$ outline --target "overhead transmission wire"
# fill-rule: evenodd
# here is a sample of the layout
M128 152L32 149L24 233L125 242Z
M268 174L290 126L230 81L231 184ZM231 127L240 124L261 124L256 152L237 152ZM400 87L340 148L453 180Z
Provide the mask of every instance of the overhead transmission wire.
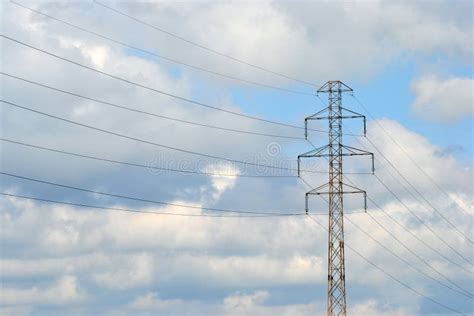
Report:
M473 294L461 286L456 282L453 281L449 278L443 273L436 268L415 251L409 247L392 232L375 218L370 212L366 212L366 215L370 217L374 223L375 223L385 231L389 235L400 245L414 256L421 262L431 269L433 271L442 278L466 294L464 295L473 298Z
M176 147L162 144L138 138L115 132L89 125L81 123L61 117L37 110L15 103L0 99L1 103L27 111L71 124L96 131L106 134L134 141L179 152L225 161L245 165L274 169L290 171L297 171L297 169L278 166L274 166L258 163L254 163L240 160L217 156L209 154L197 152ZM300 172L319 173L327 173L323 171L304 170L300 170Z
M453 287L433 277L408 261L408 260L399 255L374 237L361 227L349 218L347 216L346 220L348 221L361 232L372 240L378 245L393 256L420 274L431 280L448 289L464 296L472 299L473 295L466 290L460 286L453 282L456 288ZM452 281L448 279L451 284ZM446 277L442 274L443 278ZM439 273L436 269L435 271Z
M0 192L0 195L4 196L29 200L42 202L46 202L55 204L72 206L95 209L114 211L136 213L140 213L158 215L172 216L187 217L192 217L231 218L262 218L277 217L290 216L288 215L277 216L275 215L236 215L214 214L193 214L169 212L164 212L148 211L144 210L113 207L101 206L81 203L77 203L61 201L51 199L28 196L4 192Z
M450 226L461 236L469 242L473 243L473 241L461 231L460 231L458 227L446 218L429 200L425 198L423 194L401 173L398 169L382 152L367 136L367 140L372 146L390 166L417 194L423 201L431 207L440 218ZM406 190L415 198L416 198L410 190ZM358 139L357 141L362 145L363 145Z
M461 258L468 263L472 265L472 262L463 255L453 247L446 242L443 238L432 229L413 211L399 198L397 194L386 185L378 175L373 174L376 178L385 188L389 192L414 216L434 235L444 244ZM382 152L367 136L366 138L367 140L372 146L380 155L385 161L387 161L391 168L396 171L398 175L416 191L422 198L426 202L427 202L426 198L412 185L408 179L406 179L396 167ZM419 199L399 180L390 173L392 172L388 172L412 197L419 201ZM438 210L430 203L428 204L439 214L442 219L444 218ZM359 139L355 139L363 149L367 149ZM465 238L470 241L460 230L456 228L456 231L462 235ZM453 224L449 222L451 227ZM427 209L423 204L422 205Z
M0 36L8 40L58 59L71 63L75 65L95 72L114 79L160 94L193 104L214 110L251 119L262 122L298 129L305 129L304 127L262 118L237 112L218 107L194 100L176 95L171 93L147 86L141 84L127 79L110 74L100 70L74 61L47 51L26 43L7 36L0 33ZM309 128L306 130L314 132L327 133L327 131L313 128ZM259 133L255 133L263 136L282 137L281 136ZM359 137L363 135L343 133L345 134L343 135ZM288 139L292 137L284 137Z
M410 285L399 279L392 274L388 272L384 269L376 264L371 260L363 255L349 244L345 242L345 246L369 264L386 275L394 281L406 288L417 295L424 298L437 305L456 314L465 315L465 314L451 307L450 307L423 293L410 286ZM328 232L325 226L321 223L316 218L311 215L307 215L311 220L317 224L327 232Z
M304 127L276 121L266 119L229 110L197 101L171 93L151 87L126 79L100 70L80 63L45 50L5 35L0 33L0 37L42 53L58 59L75 65L80 67L117 80L134 86L179 100L199 106L226 113L262 122L299 129L304 129ZM321 132L321 130L313 129L307 129L311 131Z
M198 47L207 51L234 61L243 64L277 76L307 85L313 88L315 87L315 84L304 80L298 79L294 77L278 72L269 69L246 61L208 47L191 40L185 38L181 36L151 24L136 17L130 15L124 12L111 7L101 2L93 0L95 3L118 14L126 17L148 27L165 34L180 40L194 46Z
M404 229L406 231L413 237L419 241L428 248L436 253L449 262L455 265L459 268L465 272L470 274L474 274L474 272L466 269L466 268L451 259L438 250L434 248L428 243L421 239L404 225L402 224L396 219L388 212L375 201L371 196L367 194L367 199L377 208L394 222ZM377 179L385 188L388 192L394 196L412 215L436 237L444 244L455 253L470 264L470 261L461 254L450 245L430 227L426 223L422 218L421 218L410 208L383 182L379 178L376 174L373 174ZM347 181L347 182L353 185L355 184L343 174L343 176ZM366 212L367 214L370 212Z
M134 49L157 56L158 57L169 60L170 59L153 53L127 44L97 33L75 25L66 21L57 18L14 1L10 1L14 4L47 17L70 26L83 31L119 44ZM93 1L98 4L115 12L139 22L172 36L178 38L187 42L223 56L227 57L239 62L242 62L253 67L256 67L265 71L269 71L259 66L252 65L227 55L220 53L208 48L183 38L164 30L148 24L136 18L108 6L97 1ZM430 179L438 188L442 192L452 199L450 195L437 184L408 154L391 136L382 126L384 131L390 138L405 154L415 165L418 169L424 173L426 177ZM270 71L271 73L275 74L313 86L314 84L302 81L292 78ZM363 107L370 116L372 116L356 96L352 95L357 102ZM459 206L461 210L465 211L457 202L453 200ZM283 90L291 92L295 92L295 91L284 89ZM181 64L192 67L194 66L181 63ZM283 89L276 87L270 87L270 88ZM241 80L237 78L230 78L232 79ZM201 69L199 70L208 71L205 69ZM248 83L259 84L253 82ZM308 93L302 93L306 94L313 95ZM173 60L169 61L178 62ZM377 121L376 123L381 126ZM473 241L469 239L469 241Z
M376 174L373 174L377 179L397 200L415 217L436 237L444 244L461 258L469 264L472 265L472 262L450 245L440 236L413 211L396 195L394 191L389 188ZM367 136L366 138L372 145L376 150L391 166L399 175L403 176L381 151L375 145ZM409 190L397 179L389 172L390 175L408 192L416 199L417 199L410 190ZM463 270L469 273L473 273L463 268L463 267L451 260L448 261L455 264ZM368 196L369 200L380 209L384 210L379 206ZM359 139L355 140L365 149L365 147ZM316 148L311 142L310 140L307 140L312 146ZM447 258L443 254L442 257ZM406 183L409 181L405 179ZM347 177L343 176L348 180ZM321 103L323 101L320 99ZM437 253L442 254L437 251ZM429 248L433 249L432 247Z
M367 140L376 150L388 163L397 174L410 186L425 203L429 205L432 209L440 218L457 232L463 238L473 244L473 241L465 234L454 224L443 215L442 212L429 201L398 169L378 148L368 137ZM411 194L414 198L414 194L410 190L406 190Z
M432 267L423 259L415 252L410 249L393 234L388 231L401 245L412 253L418 258L424 262L438 274L440 275L450 283L454 285L457 289L454 288L442 282L426 273L418 268L407 260L402 257L398 255L380 242L363 229L348 218L345 218L363 233L392 255L400 260L417 272L423 275L429 279L451 290L468 298L472 299L473 295L462 287L456 283L452 281L443 274L437 270ZM385 230L387 229L383 226L370 215L369 212L364 211L365 214L374 219L375 222ZM311 188L312 186L307 183L303 178L302 180ZM354 251L347 243L344 244L349 248ZM446 308L451 309L451 308L443 304L441 305ZM323 200L327 202L327 200L322 196L320 196ZM321 226L327 231L327 229L319 223L317 223ZM348 181L350 180L346 178Z
M36 9L27 6L16 1L10 0L11 3L25 9L66 25L70 27L95 36L125 47L134 50L153 56L157 57L169 62L187 67L229 79L242 82L248 84L289 93L312 96L315 94L312 93L279 87L237 77L232 75L222 73L188 63L172 58L144 49L138 47L99 33L74 24Z
M375 118L368 110L366 106L354 95L352 93L352 96L361 107L372 119L381 129L388 137L415 166L419 170L423 173L428 180L433 183L436 187L456 204L461 211L468 215L473 216L469 213L464 210L464 209L457 201L453 199L451 195L438 184L408 153L392 136Z
M374 174L375 178L384 186L386 190L392 194L407 210L415 217L434 235L444 244L455 253L465 261L471 265L472 265L472 262L458 251L452 246L448 243L437 233L420 217L409 207L402 200L398 195L383 182L378 175ZM393 164L371 140L367 138L368 141L381 156L385 160L389 163L390 167L398 173L405 181L407 183L413 188L414 187L398 170ZM418 200L411 191L407 189L405 185L402 183L389 172L390 175L408 192L409 192L412 197ZM365 146L358 140L357 140L364 150ZM457 228L456 231L460 231ZM423 197L424 201L426 199Z
M474 272L467 269L438 250L425 241L419 237L404 225L392 215L384 209L381 206L368 196L368 198L374 206L378 208L386 216L391 219L391 221L395 223L409 234L415 239L421 243L426 247L441 257L448 262L456 266L463 271L469 274L474 274ZM369 214L369 212L366 213Z
M139 198L113 194L92 190L75 187L27 177L12 174L3 172L0 172L0 174L21 179L64 188L82 191L84 192L132 200L145 202L149 203L181 207L222 212L241 213L239 214L253 215L247 217L263 217L286 216L295 216L306 215L299 213L284 213L262 212L254 212L223 209L201 207L164 202ZM140 213L180 216L207 217L244 217L242 216L229 216L206 214L192 214L180 213L160 212L137 210L119 208L115 208L75 203L65 202L48 199L30 197L2 192L0 194L7 196L40 201L83 207L122 211ZM359 227L348 218L347 218L354 226ZM312 214L313 215L327 215L322 213L320 214ZM369 237L373 239L369 234L365 232Z
M471 265L473 265L473 263L467 258L458 251L457 251L455 247L451 246L448 242L437 233L419 216L405 203L402 200L395 192L391 189L376 175L374 175L381 184L396 198L401 205L402 205L424 226L445 245L455 253L467 263Z
M106 207L84 204L65 202L48 199L30 197L19 195L0 192L1 195L26 199L53 203L98 209L112 210L129 212L165 215L182 216L205 217L245 217L241 215L237 216L216 215L208 214L190 214L180 213L158 212L117 208ZM106 195L123 198L131 198L124 196L120 196L92 190L87 190L75 187L67 186L59 184L14 175L2 172L1 174L6 175L13 176L28 180L67 188L76 190L85 191L90 193ZM290 216L303 215L305 214L272 213L262 213L252 212L253 216L247 216L250 217L260 217L283 216ZM223 210L226 212L233 212L244 213L240 211ZM346 246L354 252L356 251L349 246L346 242ZM177 205L181 207L193 207L186 205ZM314 221L316 220L310 215L308 216ZM439 305L449 309L449 307L438 304ZM201 209L206 209L208 208L194 207ZM433 299L426 297L424 297L432 301ZM326 230L319 222L317 223ZM132 198L130 199L137 200L136 198ZM324 214L315 214L318 215L326 215ZM245 212L245 214L249 214L249 212ZM362 258L367 261L367 258ZM148 200L143 201L152 202ZM157 201L151 201L154 203ZM217 209L211 209L214 211ZM457 312L451 309L449 310ZM351 223L350 219L348 219Z
M216 212L235 213L251 215L263 215L286 216L295 216L304 215L304 213L300 213L266 212L246 211L218 208L205 207L160 201L124 195L104 192L69 185L43 180L2 171L0 171L0 175L19 179L32 182L73 190L100 195L123 199L154 204L177 207L211 211Z
M473 294L449 278L444 274L434 267L428 262L403 242L399 238L373 217L370 213L365 211L364 213L369 216L372 220L386 232L398 243L416 257L420 261L429 267L433 271L456 288L456 289L442 282L426 273L392 251L371 236L368 236L378 244L393 255L408 265L414 270L439 284L451 290L469 298L473 298ZM366 197L379 209L407 231L421 241L419 238L392 217L369 196ZM472 274L472 272L465 269L461 266L448 258L429 246L429 248L440 254L449 261L460 267L464 271ZM359 226L348 219L351 223L364 233L369 234L363 230ZM344 176L344 177L350 184L354 185L355 184ZM309 143L314 147L313 143L308 140ZM327 201L324 197L320 196L323 200ZM307 184L310 188L313 186ZM303 178L302 180L307 183ZM427 244L424 241L423 244Z
M151 112L129 107L115 103L110 102L86 96L82 94L76 93L34 81L14 75L0 71L1 75L5 76L44 88L83 99L99 103L124 110L146 115L158 118L170 120L182 123L194 125L209 128L227 131L231 132L247 134L251 135L272 137L276 138L299 139L305 139L302 137L298 137L286 135L271 134L249 131L238 129L234 129L218 126L191 121L168 116L163 115Z
M168 149L189 154L191 154L205 157L220 160L241 164L283 170L296 171L296 169L281 167L249 162L233 159L216 156L203 153L196 152L175 147L161 144L122 134L99 128L89 125L84 124L61 117L40 111L11 102L4 100L0 100L1 103L5 104L41 115L75 125L107 134L126 139L154 146ZM313 170L308 172L314 172Z
M129 166L143 168L147 169L151 171L155 171L160 170L168 172L174 172L188 174L193 174L205 176L231 177L248 178L296 178L296 175L270 175L248 174L233 174L212 172L198 171L182 169L178 169L166 167L155 166L151 164L141 164L132 162L128 162L94 156L76 153L52 148L43 146L35 145L19 141L17 141L5 138L0 138L0 142L1 141L18 145L31 148L67 155L76 157L89 159L98 161Z
M377 208L394 222L408 233L414 238L420 242L425 246L442 257L443 258L463 271L470 274L474 274L474 272L467 269L455 261L448 257L425 241L420 238L398 220L395 218L375 201L370 195L367 195L367 199ZM451 246L440 236L432 229L413 211L387 186L386 188L388 192L392 194L412 215L436 237L440 240L450 249L459 256L465 260L467 260L463 255L459 253ZM345 176L343 176L348 182L354 185L352 181ZM379 177L376 174L373 175L377 178ZM381 184L386 185L382 181ZM382 180L378 179L379 183ZM370 212L365 212L368 214Z
M472 266L472 262L452 246L433 229L404 202L402 200L390 187L383 182L378 175L374 173L373 175L383 186L390 194L396 198L398 202L402 205L424 226L447 247L465 261ZM410 192L405 186L389 172L389 173L406 191ZM384 210L375 203L375 201L368 196L368 198L378 209ZM374 147L381 156L386 159L382 152L378 148ZM364 145L359 141L359 143L363 149L366 149ZM345 176L343 177L350 182L350 180ZM462 270L467 271L463 267ZM417 198L412 195L415 199Z
M193 209L204 210L215 212L234 213L250 215L275 216L298 216L307 215L304 213L300 213L294 212L290 213L278 212L269 212L247 211L229 209L205 207L182 204L159 201L119 194L115 194L68 185L20 175L8 172L0 171L0 175L15 178L22 180L58 187L94 194L135 201L148 203L162 205ZM327 213L311 213L314 215L327 215Z
M422 262L451 284L456 288L446 284L426 273L422 270L412 264L406 259L397 254L368 233L368 232L364 230L358 225L348 218L346 219L363 233L392 255L397 258L404 263L417 272L431 280L451 290L468 298L474 298L473 294L468 291L458 284L447 277L437 269L433 267L424 259L399 239L395 235L389 231L382 225L370 214L366 210L359 213L364 213L373 219L376 224L377 224L397 241L401 245L411 253ZM320 195L321 199L328 203L327 199ZM355 184L345 177L353 186ZM355 212L351 212L350 214L357 213ZM304 179L302 180L307 183Z

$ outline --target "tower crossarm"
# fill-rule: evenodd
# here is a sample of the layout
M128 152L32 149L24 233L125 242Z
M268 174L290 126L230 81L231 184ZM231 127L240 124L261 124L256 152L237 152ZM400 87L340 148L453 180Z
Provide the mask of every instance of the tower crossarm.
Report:
M324 152L328 149L329 145L326 145L321 147L299 155L298 155L297 159L297 163L298 177L300 176L300 162L301 158L318 157L322 157L320 154Z
M334 92L338 93L347 92L353 92L353 89L348 86L342 82L338 80L334 81L329 81L327 82L321 87L317 90L317 94L321 93Z
M366 191L361 189L354 186L343 183L341 183L342 189L342 190L338 193L343 195L346 194L363 194L364 198L364 210L367 210L367 195ZM333 193L328 191L323 191L323 189L330 187L330 183L326 183L326 184L320 186L309 191L305 194L305 210L307 215L309 212L309 204L308 200L310 195L329 195Z
M361 118L363 121L363 135L366 135L367 126L366 120L366 116L340 106L341 115L331 115L330 111L331 107L327 107L310 116L306 117L304 121L305 125L305 139L308 135L308 121L313 120L318 120L341 119L352 119ZM324 113L327 113L327 115L323 116ZM347 116L344 112L348 112Z
M299 155L298 154L297 160L298 177L300 174L301 158L326 157L331 157L330 149L330 145L326 145L315 149ZM370 152L353 147L348 145L340 144L341 150L340 156L371 156L372 168L372 174L375 170L374 159L374 154Z

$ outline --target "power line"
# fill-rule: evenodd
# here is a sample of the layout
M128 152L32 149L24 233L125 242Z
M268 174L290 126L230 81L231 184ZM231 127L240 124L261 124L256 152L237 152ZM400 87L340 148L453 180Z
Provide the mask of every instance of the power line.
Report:
M252 215L262 215L285 216L296 216L305 215L302 213L291 213L269 212L242 211L236 210L217 208L212 208L181 204L159 201L123 195L115 194L93 190L73 186L32 178L14 174L6 172L0 171L0 175L2 175L19 179L63 188L95 194L117 198L130 200L154 204L194 209L211 211L214 212L222 212L243 214Z
M280 91L296 94L313 96L315 94L275 86L240 78L230 75L221 73L198 66L194 65L175 59L147 50L135 46L110 37L74 24L32 8L12 0L11 3L30 11L41 15L76 29L128 48L145 53L149 55L157 57L172 63L182 65L197 70L212 74L218 76L237 81L243 82L249 84Z
M379 245L379 246L414 270L428 278L433 281L457 293L469 298L474 298L471 294L461 287L461 291L450 286L442 282L426 273L414 265L409 262L409 261L402 257L397 254L374 237L349 218L346 218L350 223L365 235ZM459 285L454 285L457 287Z
M53 203L58 204L68 205L91 208L109 210L124 211L126 212L143 213L165 215L197 217L245 217L241 215L237 216L222 215L202 214L167 213L169 212L156 212L137 210L118 208L105 207L85 204L72 203L40 198L37 198L0 192L1 195L26 199ZM275 214L271 213L266 213L262 216L263 213L252 213L256 215L247 217L260 217L283 216L290 216L305 215L303 214L287 214L279 213ZM379 267L372 263L355 250L346 244L346 246L363 258L363 259L395 280L399 283L401 282L395 278L384 271ZM441 306L457 313L460 313L426 296L418 292L414 292ZM56 185L73 189L78 189L84 192L84 189L81 189L73 187L50 183L19 176L20 178L46 183L52 185ZM110 195L105 193L91 190L85 190L91 193ZM311 215L307 215L315 222L326 230L324 226L315 220ZM193 206L180 205L182 207L191 207ZM205 208L193 207L194 208L205 209ZM1 174L10 175L2 172ZM122 196L118 196L122 198L127 198ZM231 211L235 213L240 211ZM318 215L324 215L323 213Z
M368 197L369 200L389 218L396 224L403 229L408 233L415 239L417 240L421 243L426 247L434 252L450 263L456 266L463 271L470 274L473 274L473 272L468 270L458 263L454 261L435 248L431 246L431 245L420 238L398 220L392 216L389 212L386 211L372 199Z
M466 296L467 296L471 298L474 296L469 291L465 289L455 282L450 279L444 274L434 267L416 252L409 247L387 228L377 220L374 216L369 213L371 212L366 212L367 217L368 216L380 227L395 240L404 248L413 255L420 261L427 266L433 271L444 279L451 284L456 287L460 290L464 292Z
M384 186L386 190L394 196L401 205L402 205L424 226L436 237L444 244L455 253L469 264L473 265L470 261L453 247L450 245L437 233L420 217L409 207L404 203L398 195L392 190L375 174L374 175L378 181ZM397 223L418 240L426 246L437 253L450 262L454 264L460 268L464 271L472 274L473 272L467 270L463 267L454 261L453 261L435 249L419 238L403 225L397 221L371 198L367 196L368 200L373 204L385 214L390 217L393 221ZM346 177L344 178L350 183L352 182Z
M26 43L7 36L0 33L0 36L6 39L21 45L53 57L100 74L132 85L138 87L157 93L164 95L183 101L196 105L215 110L242 117L272 124L294 128L299 129L304 129L304 127L289 124L281 122L274 121L253 116L221 108L197 101L180 96L141 84L133 81L116 76L111 74L66 58L47 51Z
M445 275L435 268L413 250L411 249L397 237L371 215L370 212L363 212L367 215L379 226L385 231L400 244L400 245L411 253L419 260L425 264L432 270L434 271L444 279L457 288L458 290L438 280L419 269L415 266L411 265L408 261L401 257L385 246L365 231L359 226L349 219L348 220L362 232L372 239L383 248L390 253L421 274L441 285L457 293L469 298L473 298L473 294L468 291L455 282L451 280ZM383 208L382 208L377 204L369 197L368 198L371 202L383 212L388 215ZM347 177L343 177L350 183L353 184ZM466 270L460 266L465 272L473 273ZM405 228L409 233L413 235L410 231ZM323 196L320 197L325 200Z
M363 212L370 217L383 229L387 232L399 243L413 254L420 260L449 282L459 289L458 290L436 279L418 268L402 257L398 255L386 246L381 243L358 225L348 218L346 219L363 233L378 244L378 245L397 258L419 273L441 285L457 293L469 298L473 298L474 297L471 293L460 286L456 283L452 281L443 274L433 267L415 252L409 248L402 242L392 233L385 229L386 228L373 218L374 217L368 213L370 212ZM329 202L323 196L319 196L326 202ZM352 184L346 177L343 177L347 180Z
M374 148L380 155L401 178L426 202L432 207L435 212L451 226L455 228L456 232L461 235L468 241L472 242L469 238L462 233L456 226L449 221L414 187L409 180L405 177L401 173L396 167L382 152L368 137L367 140ZM467 262L472 265L472 263L460 253L456 249L450 245L436 233L417 215L404 203L401 200L377 175L374 175L383 186L403 205L408 210L426 227L439 239L454 252L461 257ZM413 197L418 200L413 193L409 190L396 178L389 172L390 175ZM363 144L357 139L357 140L363 147Z
M258 136L265 136L270 137L292 139L303 140L305 137L300 137L288 135L271 134L238 129L234 129L218 126L196 122L177 118L163 115L130 107L86 96L85 95L69 91L34 81L14 75L0 71L1 75L8 77L34 85L79 98L95 102L129 111L150 116L174 121L187 124L226 131L246 134ZM315 132L327 133L327 131L315 129L311 130ZM347 133L348 136L363 136L357 134Z
M361 254L361 253L352 247L347 243L345 243L345 246L352 251L369 264L386 275L393 280L404 287L421 297L422 297L443 308L450 311L461 315L465 315L465 314L450 307L430 297L415 289L406 283L400 280L393 275L388 272L384 269L377 265L369 259ZM311 215L308 215L309 218L316 223L321 227L327 232L327 229L315 218Z
M304 127L257 117L221 108L197 101L183 97L147 86L141 84L130 80L119 77L74 61L47 51L10 37L0 34L1 37L16 43L40 52L50 56L92 71L117 80L157 93L164 95L199 106L226 113L262 122L298 129L305 129ZM311 128L307 128L308 131L327 133L327 131ZM282 137L279 136L260 133L255 133L263 136ZM361 136L363 135L345 133L342 135L353 136ZM58 89L55 91L67 92ZM285 137L289 139L293 137ZM48 86L44 85L42 86L46 87ZM80 96L76 94L75 96Z
M453 247L451 246L440 236L432 229L413 211L387 186L381 180L378 176L374 174L374 175L383 186L408 210L411 214L435 236L444 244L455 253L462 258L468 263L471 264L471 262L460 253ZM415 238L421 242L426 246L432 250L437 253L448 261L457 266L464 271L471 274L473 273L471 271L467 270L459 264L447 257L414 234L408 229L397 221L388 213L380 206L367 194L367 199L372 202L375 206L388 216L399 225L403 228ZM344 177L348 183L354 184L345 175ZM308 139L306 140L315 148L314 144ZM360 142L359 143L363 146Z
M419 170L425 175L428 180L433 183L436 187L456 204L461 211L468 215L472 216L473 215L465 211L463 207L459 205L457 201L456 201L426 172L408 153L391 135L375 118L368 110L360 100L354 95L352 96L357 102L368 114L373 120L382 130L389 138L404 154L415 166Z
M21 109L38 114L51 118L93 130L103 133L126 139L150 145L184 153L215 159L220 160L241 164L274 169L291 171L295 171L298 169L276 166L272 166L263 164L247 162L245 161L222 157L212 155L179 148L137 138L114 132L89 125L81 123L33 109L28 107L24 106L4 100L0 100L2 103ZM324 171L304 170L299 170L302 171L312 173L325 173Z
M456 231L460 235L469 242L474 243L474 241L467 236L461 231L457 227L457 226L450 221L428 200L424 196L394 165L378 148L368 137L367 140L377 151L389 164L406 183L433 209L438 216ZM355 95L352 94L352 96L362 108L364 110L365 110L372 119L382 130L389 138L409 159L431 182L437 186L439 190L449 197L466 215L471 215L464 210L449 194L440 187L432 177L427 174L405 150L375 118ZM412 192L404 187L415 199L419 200L414 196ZM401 185L400 181L395 178ZM360 140L356 140L361 144Z
M419 191L394 165L378 148L368 137L367 140L381 155L389 164L402 179L420 196L422 200L426 202L435 212L438 216L450 226L461 236L468 241L472 243L474 242L467 236L454 224L445 217L430 201L423 196ZM408 191L412 196L414 196L412 192L409 189Z
M387 212L367 194L367 199L376 207L381 211L394 222L419 241L427 247L442 257L449 262L455 265L463 271L468 273L473 274L473 272L465 269L464 267L459 264L443 254L421 239ZM375 173L374 175L378 180L387 190L389 192L416 218L420 221L420 223L426 227L431 233L444 243L447 247L466 260L465 258L452 247L433 230L412 210L405 203L387 186L381 181ZM348 183L353 183L345 175L344 177Z
M394 222L402 228L412 236L428 248L442 257L449 262L455 265L466 273L473 274L473 272L466 269L458 263L449 258L439 251L434 248L426 242L421 239L404 225L402 224L386 211L367 194L367 199L376 207L381 211ZM388 192L392 194L411 214L435 236L444 243L447 247L466 260L466 259L445 241L432 229L410 208L387 186L382 182L376 174L374 175L382 185L386 188ZM345 176L346 181L352 184L353 182Z
M394 196L400 204L404 206L412 215L436 237L445 245L455 253L469 264L473 265L472 264L469 259L468 259L448 243L437 233L420 217L408 206L401 199L396 193L392 190L375 174L373 174L376 178L392 196ZM426 246L440 255L447 260L460 268L464 271L472 274L473 272L467 270L459 264L453 261L420 239L408 229L397 221L391 216L369 196L367 194L367 197L374 205L388 216L394 221L395 221L408 232L418 240ZM352 183L347 177L343 177L350 183ZM406 187L401 183L402 187L406 189Z
M375 174L372 175L376 177L376 178L385 188L390 194L396 198L398 202L402 205L424 226L436 237L444 244L455 253L469 264L473 265L472 264L471 261L464 256L452 246L448 243L437 233L420 217L409 207L404 203L398 195L389 187ZM375 203L375 201L368 196L368 199L376 206L380 209L382 210L382 208ZM345 177L345 179L349 182L351 181Z
M20 77L6 73L0 71L0 74L8 77L32 84L38 86L52 90L58 92L76 97L95 102L110 106L121 109L154 117L198 126L239 133L254 135L259 136L263 136L279 138L296 139L303 139L303 137L299 137L286 135L269 134L236 129L227 128L223 127L200 123L172 117L158 114L133 108L121 105L114 103L101 100L65 90Z
M84 124L60 117L36 110L17 104L3 100L0 100L0 102L28 111L48 117L86 128L101 132L107 134L134 141L151 145L168 149L176 151L205 157L215 159L236 163L255 166L275 169L295 171L296 169L287 168L276 166L272 166L255 163L253 163L237 160L215 156L182 149L153 142L121 134L102 129L92 126Z
M204 207L189 205L166 202L153 200L110 193L94 190L67 185L55 182L47 181L30 177L23 176L11 173L0 171L0 175L6 176L23 180L53 186L94 194L129 200L154 204L194 209L216 212L233 213L251 215L256 215L268 217L271 216L297 216L306 215L303 213L294 213L272 212L245 211L228 209ZM151 212L157 214L167 214L172 215L177 213L161 213ZM328 215L325 213L313 213L313 215ZM189 215L180 213L179 215ZM77 206L84 206L81 204ZM10 195L5 193L4 195ZM10 196L16 196L15 194Z
M452 227L465 239L472 243L472 241L464 234L452 223L443 216L440 211L431 204L414 186L396 167L383 153L368 137L367 140L374 148L380 155L401 178L433 209L440 217ZM465 257L453 247L451 246L428 226L421 218L417 215L404 203L400 199L378 176L374 174L378 181L403 205L408 210L426 227L439 239L454 252L468 263L472 265L472 262ZM410 195L414 198L419 201L413 193L405 187L401 181L396 178L389 172L389 173ZM365 147L359 139L355 139L364 149Z
M213 53L220 56L227 58L234 61L263 71L269 73L291 80L310 86L314 88L316 84L302 80L280 73L248 62L218 51L208 47L185 38L171 32L163 29L132 16L124 12L118 10L102 3L94 0L94 2L101 6L121 15L133 20L141 24L163 33L185 42L192 45Z
M472 266L472 262L464 256L452 246L450 245L424 221L409 207L400 199L396 193L392 190L376 175L374 175L383 186L398 200L400 204L401 204L421 223L435 236L444 244L455 253L465 261Z
M149 211L132 209L128 209L113 207L109 207L86 204L80 203L76 203L60 201L50 199L27 196L8 193L4 192L0 192L0 195L11 197L24 199L36 201L52 203L56 204L73 206L96 209L116 211L136 213L141 213L159 215L177 216L184 217L210 217L233 218L256 218L273 217L277 217L290 216L290 215L231 215L213 214L190 214L182 213L160 212ZM292 217L297 215L291 215Z
M2 141L31 148L43 150L67 155L99 161L117 164L143 168L153 171L158 170L169 172L173 172L206 176L233 177L246 178L296 178L296 175L262 175L234 174L218 173L178 169L141 164L137 163L120 161L111 159L88 155L70 152L37 145L29 144L27 143L4 138L0 138L0 141Z

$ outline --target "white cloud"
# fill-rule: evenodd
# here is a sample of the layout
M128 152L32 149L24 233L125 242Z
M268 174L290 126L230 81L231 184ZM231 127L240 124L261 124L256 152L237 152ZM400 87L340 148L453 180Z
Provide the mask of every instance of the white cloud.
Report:
M2 286L0 300L0 304L5 305L56 305L73 304L81 302L86 298L85 294L81 292L78 286L78 279L74 276L63 276L54 284L48 287L40 287L34 286L30 288L22 288Z
M269 297L269 293L266 291L258 291L249 295L238 293L225 298L224 300L224 304L226 311L230 314L248 314L250 309L255 307L256 305L260 305L266 301Z
M27 316L32 314L33 308L32 306L7 306L3 307L0 307L0 313L4 316Z
M267 290L258 290L253 292L245 293L236 292L225 297L220 301L203 301L197 300L191 301L172 299L161 299L157 293L152 292L136 297L127 307L135 314L144 311L169 315L187 315L191 314L196 315L237 316L242 316L246 315L251 316L277 315L288 316L300 316L313 315L316 310L318 316L323 307L321 303L298 304L282 305L266 304L266 300L271 296Z
M399 308L395 308L388 306L382 306L374 300L370 300L356 305L347 312L350 314L356 316L378 315L391 316L400 316L415 315L415 311L411 311L408 309L403 307Z
M222 164L210 164L206 165L203 171L210 173L222 174L226 174L237 175L235 176L220 176L216 175L211 177L212 192L210 201L215 202L219 199L224 192L232 189L235 185L237 180L237 176L241 173L239 169L234 165L221 163ZM204 192L207 188L203 188Z
M273 297L267 290L257 290L252 292L246 293L237 292L224 297L221 302L189 301L173 299L163 299L159 297L158 293L152 292L136 297L132 302L128 304L128 308L135 314L144 311L170 315L186 315L190 312L194 315L238 316L260 316L271 315L294 316L326 315L326 302L322 301L316 302L315 301L305 304L293 304L283 305L273 304L266 303ZM395 308L389 304L380 304L370 298L369 300L358 303L349 308L348 313L355 316L376 315L401 316L416 315L416 311L411 310L407 308Z
M157 293L150 292L142 296L137 297L136 299L129 304L129 307L133 309L141 309L159 311L175 308L182 304L186 304L184 300L176 299L165 300L158 298Z
M121 290L137 287L145 286L151 283L153 279L153 260L149 254L140 254L139 255L129 256L123 260L120 265L113 265L112 263L113 268L108 268L103 271L97 272L93 274L93 277L97 283L107 288Z
M412 107L417 114L425 119L444 122L453 122L465 118L471 117L474 112L474 79L467 77L453 77L444 79L434 76L427 76L416 80L412 84L412 89L416 97Z
M109 58L110 53L110 49L106 46L91 46L81 41L75 39L71 39L64 37L59 37L59 41L61 48L66 49L79 49L84 57L92 62L92 65L97 67L103 69L106 62Z

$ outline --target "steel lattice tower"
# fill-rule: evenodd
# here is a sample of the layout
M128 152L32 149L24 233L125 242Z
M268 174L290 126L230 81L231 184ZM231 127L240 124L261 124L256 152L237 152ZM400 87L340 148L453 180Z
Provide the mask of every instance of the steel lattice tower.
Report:
M327 316L346 315L345 261L344 256L344 223L343 218L344 212L343 203L344 205L343 195L350 193L364 193L364 205L366 209L366 192L343 182L343 156L368 155L372 156L372 173L374 169L373 154L343 144L343 119L356 118L362 118L364 122L364 136L366 128L366 118L362 115L346 109L342 107L342 93L347 92L352 93L352 89L340 81L329 81L319 89L317 93L328 93L328 107L305 119L305 137L308 137L308 121L327 119L329 123L329 144L298 156L298 172L300 165L300 158L319 157L327 157L329 164L329 182L306 193L305 199L306 211L308 215L308 196L325 194L329 195L328 262L328 293ZM349 112L348 116L342 113ZM323 193L322 189L327 189Z

